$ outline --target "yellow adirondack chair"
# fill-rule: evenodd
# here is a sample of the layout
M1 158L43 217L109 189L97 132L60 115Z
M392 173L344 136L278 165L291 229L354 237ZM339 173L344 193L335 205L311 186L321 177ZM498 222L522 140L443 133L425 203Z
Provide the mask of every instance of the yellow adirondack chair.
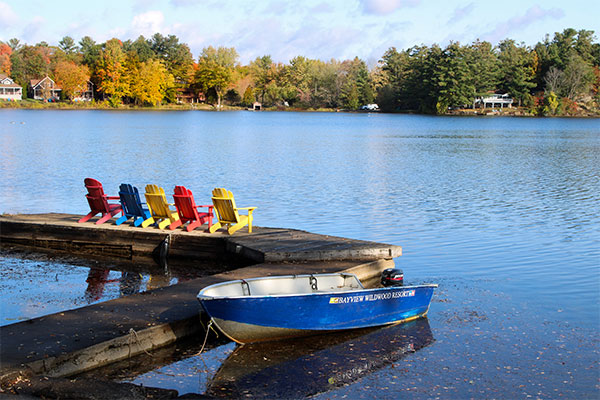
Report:
M212 200L218 222L210 227L209 232L213 233L218 229L225 225L228 226L227 232L231 235L246 225L248 225L248 232L252 234L252 223L253 219L252 212L258 207L248 207L242 208L236 206L233 194L229 191L223 188L215 188L212 193L213 195ZM240 215L237 210L248 210L248 215Z
M179 219L178 212L170 210L169 205L174 205L167 202L166 196L163 188L152 184L150 184L145 186L145 196L148 207L151 214L151 217L143 221L142 226L144 228L158 221L158 227L162 229Z

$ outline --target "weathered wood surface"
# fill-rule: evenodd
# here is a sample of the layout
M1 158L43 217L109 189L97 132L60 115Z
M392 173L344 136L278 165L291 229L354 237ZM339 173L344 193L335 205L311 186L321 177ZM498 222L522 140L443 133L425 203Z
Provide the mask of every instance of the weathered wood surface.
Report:
M95 218L89 222L78 224L78 215L52 214L21 214L0 216L0 240L9 243L27 244L36 247L62 250L78 253L93 253L129 259L144 258L152 255L166 238L170 240L169 257L198 259L215 258L223 259L227 255L241 257L257 262L362 260L387 259L401 256L403 250L399 246L318 234L292 229L255 227L250 235L245 228L229 236L224 230L211 234L199 229L189 232L182 229L171 231L150 227L146 228L134 227L127 224L117 226L111 221L101 225L94 225Z

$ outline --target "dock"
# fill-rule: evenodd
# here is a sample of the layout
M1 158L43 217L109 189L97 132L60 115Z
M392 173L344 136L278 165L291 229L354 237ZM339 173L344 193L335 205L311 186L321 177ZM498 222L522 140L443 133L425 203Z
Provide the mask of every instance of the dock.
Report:
M245 279L260 276L339 272L344 271L354 273L363 281L377 278L383 269L394 267L394 258L403 254L400 246L316 234L294 229L255 227L250 235L245 228L231 236L224 232L208 233L198 229L189 233L180 228L173 231L150 227L144 229L126 225L117 226L110 222L97 226L93 222L77 223L80 216L67 214L0 215L0 244L25 246L47 252L64 252L85 257L106 257L137 262L154 262L158 256L164 261L183 260L191 261L198 260L218 260L239 265L236 269L125 297L0 327L0 379L10 380L26 371L31 374L53 377L67 377L165 346L183 338L197 336L199 341L204 338L205 328L196 295L203 287L226 280Z
M82 216L67 214L37 214L0 215L0 240L4 243L25 245L50 250L58 250L81 255L100 255L142 262L150 260L160 249L165 240L169 241L168 258L173 259L200 260L205 259L217 259L222 260L239 259L255 263L276 262L335 261L343 260L364 261L386 258L395 258L402 255L402 248L398 246L317 234L293 229L253 227L253 234L248 234L245 228L231 236L221 230L211 234L198 229L188 233L181 228L173 231L166 229L133 227L127 224L117 226L110 222L98 226L90 222L80 224L76 222Z

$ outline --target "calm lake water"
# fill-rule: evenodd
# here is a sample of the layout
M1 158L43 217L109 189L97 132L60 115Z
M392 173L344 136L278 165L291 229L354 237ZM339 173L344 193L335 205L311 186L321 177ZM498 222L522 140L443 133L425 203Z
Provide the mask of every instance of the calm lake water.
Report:
M175 184L190 187L198 203L209 201L212 188L223 186L233 191L239 206L256 206L255 225L297 228L314 232L402 245L405 254L395 261L409 281L441 283L428 317L434 342L403 361L403 372L390 366L323 396L328 397L388 395L418 398L426 394L444 397L546 397L599 395L600 269L600 121L596 119L473 118L369 114L235 112L153 112L0 110L0 213L63 212L87 214L83 178L93 177L101 181L109 195L117 192L120 183L127 182L142 188L148 183L160 184L170 194ZM453 368L444 370L444 361Z

